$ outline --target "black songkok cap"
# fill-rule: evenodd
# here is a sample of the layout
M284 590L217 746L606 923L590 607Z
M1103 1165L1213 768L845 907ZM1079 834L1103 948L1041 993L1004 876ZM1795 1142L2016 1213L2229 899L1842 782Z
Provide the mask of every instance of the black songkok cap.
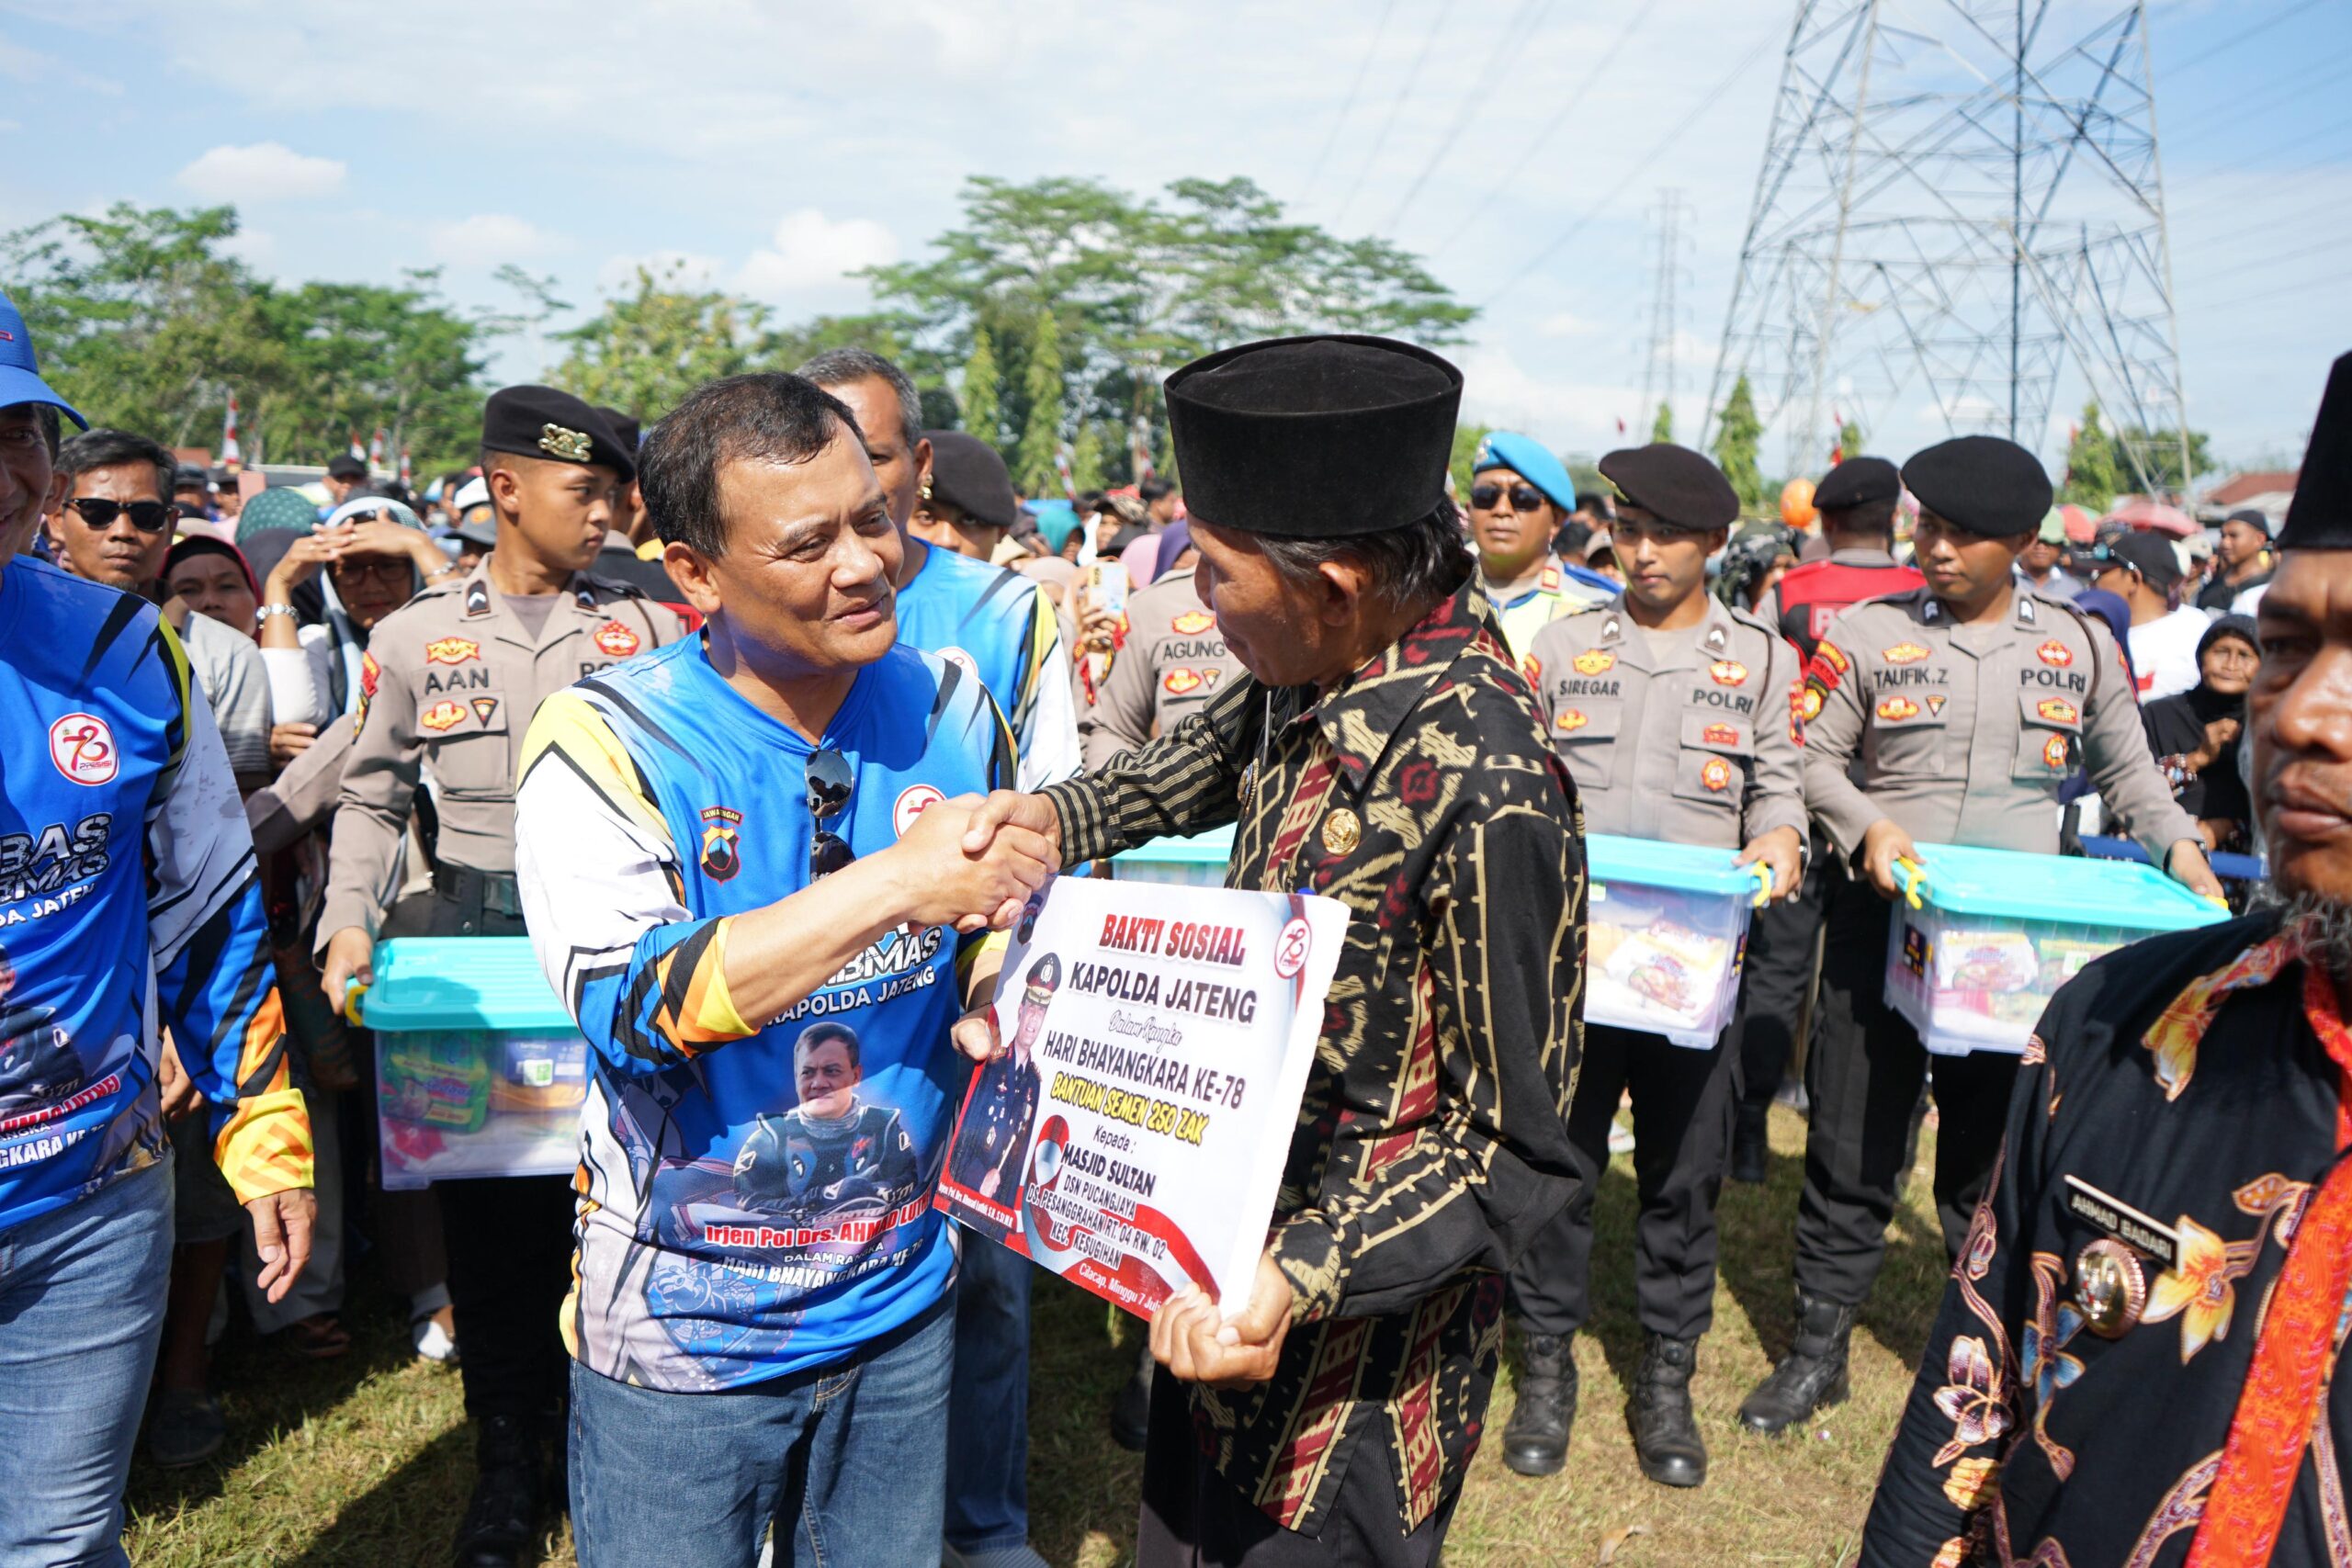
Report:
M635 477L635 453L624 449L605 416L572 394L541 385L507 387L492 394L485 404L481 445L485 450L507 452L541 459L605 467L616 471L624 483Z
M1894 463L1875 456L1858 456L1845 459L1832 468L1820 482L1814 496L1814 506L1826 513L1897 498L1902 487L1901 478Z
M1983 536L2001 537L2037 534L2053 502L2053 488L2041 462L2026 448L2004 438L1979 434L1950 439L1915 454L1904 466L1900 477L1922 507L1960 528Z
M2352 353L2334 362L2291 502L2275 544L2281 548L2352 548Z
M1666 525L1687 530L1700 531L1727 527L1738 518L1739 502L1736 491L1716 464L1697 451L1663 442L1610 452L1598 463L1600 472L1615 485L1624 503L1643 509Z
M933 446L932 491L983 525L1009 528L1017 522L1018 506L1006 466L993 446L963 431L933 430L925 433Z
M1170 377L1163 389L1189 514L1212 525L1279 537L1331 539L1375 535L1419 523L1447 504L1445 490L1463 380L1458 368L1428 350L1379 337L1338 335L1272 340L1240 345L1198 359Z

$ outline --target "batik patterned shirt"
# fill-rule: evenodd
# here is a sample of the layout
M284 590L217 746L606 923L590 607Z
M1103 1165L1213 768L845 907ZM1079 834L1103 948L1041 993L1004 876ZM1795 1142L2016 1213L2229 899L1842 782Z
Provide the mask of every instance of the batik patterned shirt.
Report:
M2343 1158L2341 1075L2306 1015L2305 966L2269 915L2152 939L2102 958L2055 994L2031 1039L2009 1113L2004 1153L1945 1297L1864 1531L1862 1568L1951 1568L1984 1562L2041 1568L2180 1568L2207 1507L2287 1252L2317 1190ZM2322 1396L2271 1561L2278 1568L2352 1565L2344 1462L2352 1453L2352 1387L2332 1382ZM2111 1278L2137 1278L2136 1320L2103 1325L2086 1312L2085 1277L2106 1257Z
M1294 1319L1272 1381L1242 1391L1187 1387L1205 1459L1286 1528L1317 1531L1358 1443L1386 1444L1394 1460L1400 1526L1418 1527L1459 1483L1476 1449L1498 1359L1505 1272L1531 1237L1566 1204L1573 1179L1565 1119L1579 1053L1586 884L1575 791L1544 736L1530 690L1476 588L1468 584L1328 694L1238 680L1150 745L1046 792L1060 812L1066 862L1097 858L1157 837L1237 824L1227 886L1334 897L1351 915L1277 1200L1268 1244L1295 1292Z

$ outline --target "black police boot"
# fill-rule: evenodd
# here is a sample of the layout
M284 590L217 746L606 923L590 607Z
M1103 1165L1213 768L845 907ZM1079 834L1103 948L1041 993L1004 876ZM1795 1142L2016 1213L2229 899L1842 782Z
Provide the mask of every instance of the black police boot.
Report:
M1148 1342L1142 1346L1137 1366L1115 1396L1110 1416L1110 1427L1114 1441L1123 1448L1135 1452L1144 1452L1148 1442L1149 1401L1155 1365Z
M454 1568L516 1568L536 1544L542 1503L542 1476L538 1437L529 1421L516 1416L492 1416L482 1420L477 1451L478 1479L453 1547Z
M1573 1334L1561 1336L1528 1335L1522 1340L1522 1365L1516 1382L1516 1406L1503 1434L1503 1461L1513 1472L1531 1477L1549 1476L1564 1470L1568 1438L1577 1408L1579 1380L1572 1355Z
M1671 1339L1654 1334L1647 1336L1629 1398L1629 1420L1642 1472L1656 1483L1677 1487L1697 1487L1706 1479L1707 1452L1692 1410L1689 1383L1695 1368L1697 1341Z
M1777 1434L1819 1409L1843 1402L1849 1395L1849 1342L1859 1309L1808 1296L1799 1291L1796 1331L1792 1349L1742 1404L1738 1416L1743 1427L1766 1436Z
M1759 1185L1767 1179L1767 1107L1741 1104L1736 1107L1729 1173L1733 1180Z

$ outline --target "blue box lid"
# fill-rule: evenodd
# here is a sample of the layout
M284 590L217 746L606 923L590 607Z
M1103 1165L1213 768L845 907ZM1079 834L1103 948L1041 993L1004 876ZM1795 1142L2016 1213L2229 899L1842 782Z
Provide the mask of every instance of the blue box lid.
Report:
M2146 931L2177 931L2228 919L2229 912L2202 899L2151 866L2132 863L1919 842L1916 847L1926 874L1920 894L1927 904L1947 912L2042 923L2095 925Z
M1113 857L1115 863L1224 864L1229 862L1234 829L1230 824L1191 837L1163 837Z
M1601 834L1587 834L1585 843L1588 875L1592 881L1663 887L1709 895L1754 898L1759 886L1755 872L1734 864L1736 852L1652 840Z
M359 1009L368 1028L397 1032L457 1029L544 1032L573 1031L573 1022L547 980L527 937L403 938L378 944L373 955L375 984L363 994Z

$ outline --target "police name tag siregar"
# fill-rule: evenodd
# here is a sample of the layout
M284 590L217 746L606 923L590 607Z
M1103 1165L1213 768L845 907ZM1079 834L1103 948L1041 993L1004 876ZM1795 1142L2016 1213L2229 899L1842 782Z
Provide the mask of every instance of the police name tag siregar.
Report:
M976 1069L958 1115L934 1204L966 1226L1144 1318L1185 1283L1196 1283L1235 1315L1247 1301L1267 1233L1348 919L1345 905L1322 897L1059 876L1034 897L1016 927L992 1003L1004 1054Z

